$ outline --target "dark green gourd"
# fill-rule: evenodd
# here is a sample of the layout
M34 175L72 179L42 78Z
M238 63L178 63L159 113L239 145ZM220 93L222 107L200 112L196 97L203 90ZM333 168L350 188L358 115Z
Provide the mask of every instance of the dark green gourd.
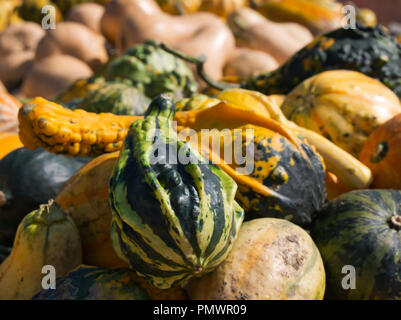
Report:
M63 185L72 175L92 158L82 157L70 157L49 153L42 149L32 150L25 148L20 148L10 153L0 161L0 245L12 246L14 239L15 233L20 222L26 214L36 209L42 204L47 203L50 199L55 198Z
M223 261L229 252L243 219L243 210L234 199L237 188L235 181L218 167L211 164L186 142L180 141L173 127L174 103L167 95L160 95L152 101L144 119L135 121L131 126L113 173L110 183L110 201L113 213L111 237L115 249L119 256L130 264L131 268L155 286L163 289L183 284L189 279L212 270ZM193 160L186 164L181 161L174 161L175 154L187 156ZM154 161L157 156L159 161Z
M317 246L323 259L327 275L326 298L331 299L401 299L401 190L377 190L367 190L353 191L342 195L330 202L317 212L311 228L311 235ZM347 275L352 276L350 269L343 274L343 266L351 266L355 268L355 289L344 288L342 284ZM351 283L345 279L346 285Z
M287 94L296 86L304 80L316 74L327 70L344 69L358 71L366 75L379 80L401 97L401 44L381 26L373 27L358 26L354 29L347 29L341 28L320 36L298 52L279 68L271 72L252 77L244 82L241 86L248 89L259 91L265 94Z

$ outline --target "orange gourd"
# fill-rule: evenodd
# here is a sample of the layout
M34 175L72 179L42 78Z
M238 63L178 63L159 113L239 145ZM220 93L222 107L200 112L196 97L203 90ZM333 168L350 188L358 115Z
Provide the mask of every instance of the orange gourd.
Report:
M331 172L327 171L326 172L326 186L327 200L329 201L344 193L351 191L352 189L343 184L335 174Z
M14 150L23 146L22 142L20 141L18 133L12 132L0 132L0 159L1 159L9 153Z
M373 174L372 188L386 188L401 189L401 172L400 168L401 158L401 113L400 113L389 120L376 129L368 138L364 145L359 157L360 161L370 168Z

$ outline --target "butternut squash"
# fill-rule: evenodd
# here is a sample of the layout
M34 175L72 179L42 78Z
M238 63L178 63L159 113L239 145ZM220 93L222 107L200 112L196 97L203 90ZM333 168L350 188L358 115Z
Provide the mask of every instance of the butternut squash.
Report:
M194 13L198 11L206 11L211 12L223 18L227 17L231 12L238 8L248 5L248 0L157 0L158 4L159 4L163 11L173 14L181 14L179 15Z
M78 79L87 78L92 75L92 71L90 67L80 60L72 56L59 54L61 55L52 55L40 61L35 63L24 79L22 86L22 91L26 97L31 97L40 96L48 98L53 98L68 88Z
M3 58L0 58L0 79L10 90L19 86L24 77L31 69L33 65L35 53L32 51L20 51L7 55Z
M188 55L196 56L205 55L207 59L205 65L205 72L214 79L220 79L223 75L222 71L227 58L235 46L235 41L233 36L228 27L218 18L211 13L203 12L182 16L172 16L163 12L153 0L138 0L129 4L125 9L126 10L125 17L122 23L116 45L120 54L132 46L141 43L149 39L162 42Z
M100 21L102 34L105 36L108 41L115 45L116 44L121 27L124 15L125 17L126 10L130 4L131 4L136 0L110 0L105 6L105 11Z
M73 7L73 8L68 11L67 15L65 20L67 21L80 23L84 25L90 29L94 32L101 34L101 20L105 11L104 6L94 3L83 3Z
M246 79L251 76L276 69L279 65L275 59L270 55L262 51L245 48L235 48L228 58L224 66L224 71L223 69L224 76L236 76L242 79Z
M106 48L106 42L104 37L94 32L84 25L80 23L72 22L62 22L57 24L57 28L53 30L49 30L45 36L41 39L36 52L35 60L40 61L49 56L60 54L73 56L90 66L94 70L98 68L108 61L108 56Z
M284 62L299 50L312 41L313 37L307 28L295 23L276 23L269 20L256 11L249 8L240 8L232 13L227 20L229 26L235 36L237 45L241 47L245 47L266 52L272 56L280 64Z
M81 264L81 244L78 231L72 220L52 202L47 205L42 205L39 209L32 212L23 219L18 228L11 254L7 258L0 266L0 300L9 300L18 299L20 300L31 299L34 294L42 289L41 283L44 276L42 273L43 266L50 265L54 267L56 271L56 276L62 276Z
M24 51L35 51L40 40L45 34L44 29L39 25L35 23L26 21L28 22L18 23L10 26L0 33L0 59L2 59L8 55Z

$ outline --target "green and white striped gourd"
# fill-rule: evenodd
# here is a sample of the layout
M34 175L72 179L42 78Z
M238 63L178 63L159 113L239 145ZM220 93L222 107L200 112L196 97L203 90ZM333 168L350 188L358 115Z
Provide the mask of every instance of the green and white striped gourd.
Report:
M218 167L210 163L191 147L189 143L181 141L173 128L174 102L166 95L159 95L152 102L144 119L137 120L131 126L110 182L110 201L113 213L111 236L114 248L120 257L129 263L132 269L156 287L164 289L174 286L183 285L191 278L213 270L226 258L236 237L243 219L244 212L234 199L237 188L235 181ZM175 165L171 155L185 154L196 160L185 165L180 161ZM158 154L159 163L154 164L151 158Z

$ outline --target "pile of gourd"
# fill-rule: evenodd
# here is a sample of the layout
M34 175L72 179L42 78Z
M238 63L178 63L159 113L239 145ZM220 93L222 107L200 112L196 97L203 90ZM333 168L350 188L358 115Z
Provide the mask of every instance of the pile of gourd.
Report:
M401 299L401 46L387 28L376 24L373 12L359 9L356 29L342 29L342 4L329 0L260 0L256 1L224 0L175 1L157 0L60 1L57 29L45 31L38 25L37 8L51 1L16 1L9 19L0 23L7 26L0 35L0 78L6 86L0 88L0 299L376 299ZM44 265L56 268L56 289L43 289ZM251 152L252 169L245 173L244 154ZM226 158L227 147L235 152ZM238 140L242 149L235 153Z

